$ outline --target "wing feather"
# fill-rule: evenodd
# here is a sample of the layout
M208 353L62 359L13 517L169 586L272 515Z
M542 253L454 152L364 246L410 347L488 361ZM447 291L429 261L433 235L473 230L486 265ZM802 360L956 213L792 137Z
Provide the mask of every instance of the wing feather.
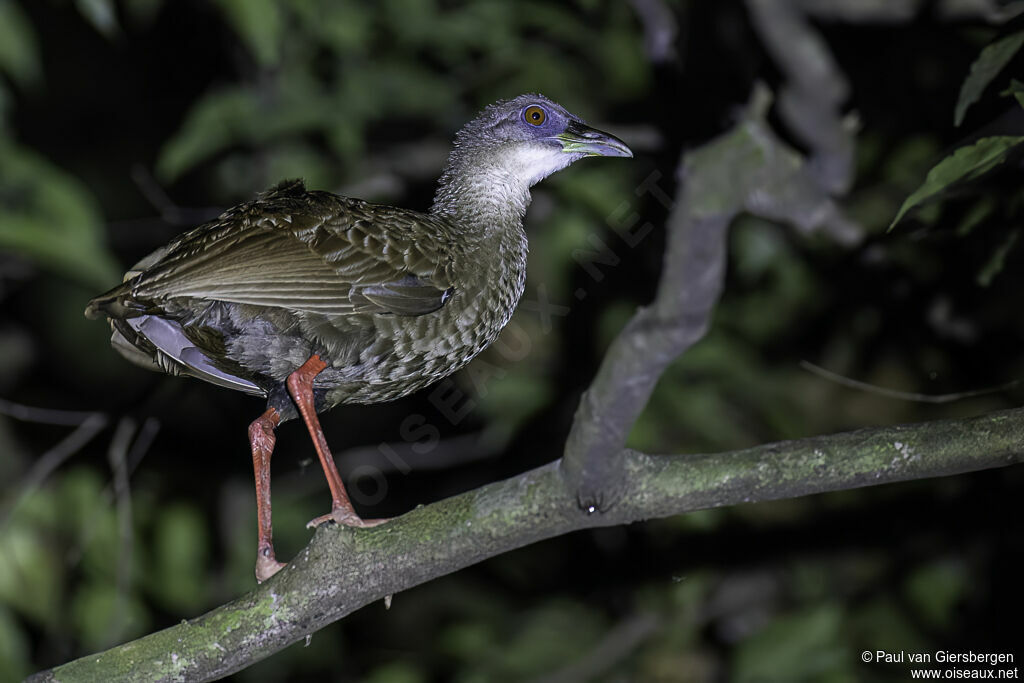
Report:
M326 315L362 313L421 315L441 308L453 291L446 258L432 245L436 233L445 227L429 216L318 192L308 192L300 186L281 186L250 203L228 212L218 220L183 235L129 284L131 299L157 303L170 298L185 297L282 308Z

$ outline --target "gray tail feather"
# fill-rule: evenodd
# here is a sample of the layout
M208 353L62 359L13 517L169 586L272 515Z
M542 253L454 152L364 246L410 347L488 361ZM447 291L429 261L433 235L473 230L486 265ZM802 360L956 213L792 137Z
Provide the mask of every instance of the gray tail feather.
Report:
M98 319L104 317L115 319L121 319L140 314L139 310L126 304L126 298L130 293L130 289L125 282L92 299L88 304L85 310L85 317L92 319Z
M125 319L112 319L110 323L113 330L111 344L118 353L131 362L145 369L159 371L175 376L191 376L220 386L252 395L266 397L268 392L250 380L224 371L216 367L204 353L189 342L176 322L152 316L141 315Z

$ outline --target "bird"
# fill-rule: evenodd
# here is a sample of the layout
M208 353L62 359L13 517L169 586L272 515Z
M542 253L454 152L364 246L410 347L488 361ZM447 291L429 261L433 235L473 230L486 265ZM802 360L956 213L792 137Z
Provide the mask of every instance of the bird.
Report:
M617 137L593 128L552 100L538 94L525 94L489 105L457 132L430 208L424 213L306 188L302 180L287 180L180 236L142 259L125 274L122 283L88 302L86 317L109 319L114 350L133 363L171 375L187 376L266 399L266 410L248 426L257 496L257 581L264 582L285 566L276 556L271 535L270 468L276 428L285 421L303 418L331 491L332 511L309 522L312 527L328 522L366 528L389 520L361 519L350 502L317 415L340 404L376 404L403 397L457 371L493 342L510 318L525 288L528 243L523 224L534 184L586 156L633 157L631 149Z

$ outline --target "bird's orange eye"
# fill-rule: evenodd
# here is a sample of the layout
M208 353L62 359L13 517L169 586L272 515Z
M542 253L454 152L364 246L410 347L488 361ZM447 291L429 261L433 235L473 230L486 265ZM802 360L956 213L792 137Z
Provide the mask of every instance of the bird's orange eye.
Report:
M524 110L523 115L526 122L534 126L539 126L543 124L546 119L546 113L544 109L536 105L531 105Z

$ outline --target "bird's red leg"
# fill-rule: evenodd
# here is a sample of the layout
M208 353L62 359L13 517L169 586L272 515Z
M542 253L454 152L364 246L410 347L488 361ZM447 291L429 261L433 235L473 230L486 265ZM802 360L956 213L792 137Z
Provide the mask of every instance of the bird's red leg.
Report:
M270 463L275 441L274 431L280 420L280 414L270 406L262 415L250 424L248 432L253 458L257 500L258 538L257 559L255 572L258 582L264 582L286 565L276 560L272 539L272 529L270 487Z
M313 391L313 379L327 366L319 355L315 354L287 378L287 387L305 422L316 450L332 495L332 512L312 520L308 526L317 526L330 520L348 526L369 527L388 520L380 519L364 520L358 516L351 503L328 446L315 410Z

